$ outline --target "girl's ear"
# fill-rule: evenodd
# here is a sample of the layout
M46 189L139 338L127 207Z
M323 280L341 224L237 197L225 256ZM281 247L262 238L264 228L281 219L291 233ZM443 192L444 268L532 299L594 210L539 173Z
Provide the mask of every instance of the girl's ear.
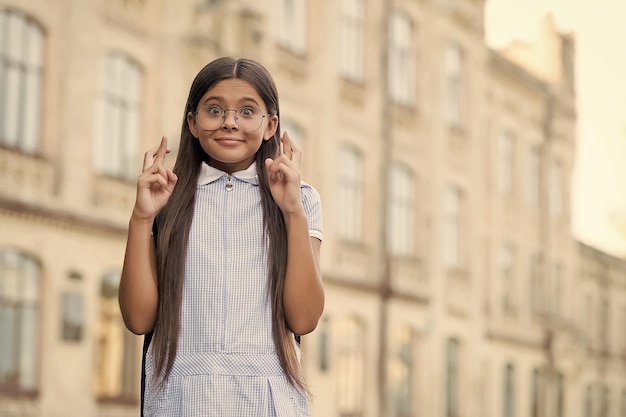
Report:
M269 117L269 119L268 124L264 132L264 136L263 136L266 141L272 138L276 132L276 131L278 127L278 116L274 115L273 115Z
M199 138L198 129L196 123L196 118L194 113L192 112L188 112L187 117L187 122L190 130L192 134L196 139Z

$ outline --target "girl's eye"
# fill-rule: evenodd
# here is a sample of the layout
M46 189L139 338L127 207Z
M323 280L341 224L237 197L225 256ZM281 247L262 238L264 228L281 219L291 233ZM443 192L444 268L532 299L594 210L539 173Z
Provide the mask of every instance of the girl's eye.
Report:
M223 114L223 110L221 107L217 106L212 106L206 109L210 116L220 116Z
M251 107L243 107L239 109L238 113L243 117L250 117L255 115L257 113L256 112L255 108Z

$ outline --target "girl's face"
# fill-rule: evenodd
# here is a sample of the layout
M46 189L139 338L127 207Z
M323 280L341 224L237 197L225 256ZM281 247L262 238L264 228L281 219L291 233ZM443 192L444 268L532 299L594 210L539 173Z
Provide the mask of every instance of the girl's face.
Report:
M278 126L278 117L274 115L269 115L264 102L253 86L247 81L235 78L223 80L219 82L205 93L201 99L195 112L190 112L187 116L187 121L191 132L200 142L202 148L210 157L210 165L222 171L230 173L246 169L253 163L255 155L264 140L268 140L272 138Z

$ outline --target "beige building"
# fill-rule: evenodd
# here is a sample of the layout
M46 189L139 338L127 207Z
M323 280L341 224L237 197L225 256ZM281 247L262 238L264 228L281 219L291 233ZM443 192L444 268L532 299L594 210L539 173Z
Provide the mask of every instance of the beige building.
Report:
M314 397L310 406L313 417L565 417L626 417L626 259L613 257L575 241L571 234L570 180L574 167L576 120L573 36L557 33L550 18L542 23L537 42L496 52L484 45L483 0L0 0L0 417L122 417L138 415L141 338L124 331L115 297L142 153L165 133L175 151L189 83L203 64L220 55L248 56L262 61L273 73L281 95L281 124L304 149L303 177L321 192L324 210L323 272L327 295L325 314L317 330L303 338L303 365Z

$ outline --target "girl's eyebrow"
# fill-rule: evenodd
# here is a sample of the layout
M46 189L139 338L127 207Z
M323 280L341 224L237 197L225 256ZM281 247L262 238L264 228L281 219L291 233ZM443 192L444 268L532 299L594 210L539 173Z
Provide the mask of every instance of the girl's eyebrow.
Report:
M239 105L243 103L247 103L250 102L258 106L259 106L259 104L255 98L246 96L239 99L238 104ZM202 104L206 103L213 100L218 102L222 103L226 100L221 96L207 96L202 102Z

